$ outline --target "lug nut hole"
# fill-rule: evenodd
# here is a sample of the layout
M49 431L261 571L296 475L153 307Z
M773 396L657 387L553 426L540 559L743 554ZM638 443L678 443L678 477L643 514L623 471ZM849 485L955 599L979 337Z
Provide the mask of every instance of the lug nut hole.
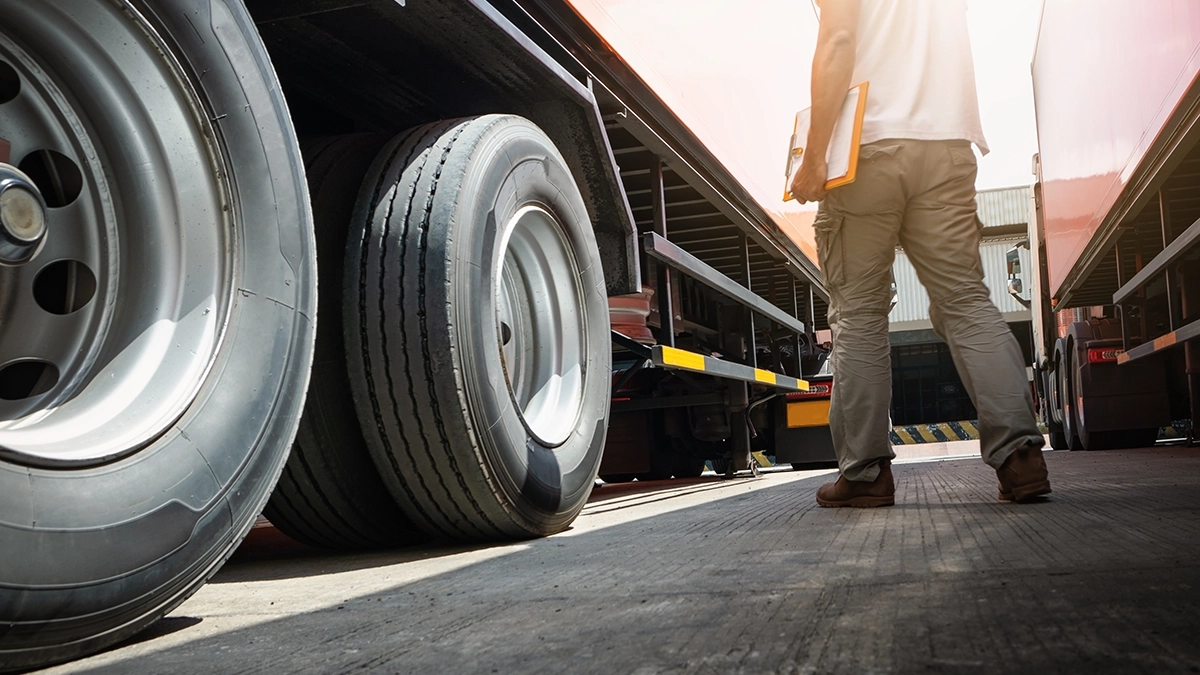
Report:
M27 360L8 364L0 369L0 399L11 401L21 400L43 394L51 390L58 383L59 375L58 368L48 362L37 360Z
M69 314L81 308L90 302L95 294L97 285L95 276L86 264L74 260L61 260L48 265L39 272L35 280L33 290L35 300L42 309L53 314L64 315Z
M53 150L38 150L27 155L18 166L21 171L28 175L40 191L48 207L55 208L67 206L74 202L81 192L83 184L82 174L77 164L67 156Z
M14 99L19 95L21 87L21 81L17 72L7 63L0 61L0 104L8 103Z

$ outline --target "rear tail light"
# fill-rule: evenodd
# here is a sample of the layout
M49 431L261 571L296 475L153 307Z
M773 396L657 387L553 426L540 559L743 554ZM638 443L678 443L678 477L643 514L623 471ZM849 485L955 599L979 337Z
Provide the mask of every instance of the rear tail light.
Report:
M1109 347L1111 348L1090 348L1087 350L1088 358L1088 362L1092 364L1103 363L1115 363L1118 359L1119 355L1123 354L1125 350L1121 348Z
M810 383L808 392L795 392L787 394L785 398L789 401L797 400L830 398L833 384L830 380L830 382Z

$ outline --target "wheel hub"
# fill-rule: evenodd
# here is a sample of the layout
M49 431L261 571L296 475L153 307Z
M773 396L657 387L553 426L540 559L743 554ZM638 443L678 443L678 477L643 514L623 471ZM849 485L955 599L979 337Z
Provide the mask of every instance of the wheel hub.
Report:
M501 349L501 358L510 393L528 431L545 446L555 447L565 442L575 427L582 408L584 370L587 359L586 316L582 309L582 292L578 264L563 233L563 226L551 212L539 205L527 205L516 212L505 227L501 247L502 263L496 284L498 296L496 323Z
M33 466L84 465L111 460L146 446L170 427L190 405L215 357L233 291L229 192L207 113L167 45L131 5L113 2L72 3L69 10L50 3L0 0L0 115L11 165L0 165L0 421L0 457Z
M30 178L9 164L0 163L0 265L19 265L30 261L40 249L46 233L45 203L39 191Z

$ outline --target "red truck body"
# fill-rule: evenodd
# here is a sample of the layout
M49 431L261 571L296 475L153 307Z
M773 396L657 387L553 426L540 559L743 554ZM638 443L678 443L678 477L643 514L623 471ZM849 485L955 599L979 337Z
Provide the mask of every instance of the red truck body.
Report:
M1113 0L1062 2L1051 0L1045 4L1032 68L1040 160L1047 264L1051 297L1069 305L1070 295L1080 289L1113 242L1112 233L1133 209L1131 189L1150 172L1156 155L1173 129L1200 72L1200 4L1189 0L1163 0L1150 3Z
M1196 263L1200 250L1200 77L1200 4L1186 0L1163 0L1151 3L1128 0L1045 0L1032 69L1039 151L1029 240L1034 262L1035 383L1042 413L1055 448L1088 449L1144 445L1153 442L1162 427L1200 415L1200 341L1200 277Z

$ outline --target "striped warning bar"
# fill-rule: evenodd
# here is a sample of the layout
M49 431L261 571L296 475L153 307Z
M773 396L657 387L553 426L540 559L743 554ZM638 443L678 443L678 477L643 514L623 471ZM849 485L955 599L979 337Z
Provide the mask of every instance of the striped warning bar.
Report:
M924 443L974 440L980 438L976 420L912 425L894 426L889 435L893 445L904 445Z
M895 426L889 434L892 445L904 445L925 443L975 440L980 437L976 420L965 421ZM1187 438L1190 430L1190 421L1180 420L1160 429L1159 439L1170 439ZM1039 423L1039 430L1044 434L1048 432L1045 426Z
M776 373L676 348L660 345L652 346L651 359L655 366L685 370L793 390L808 391L807 381Z

